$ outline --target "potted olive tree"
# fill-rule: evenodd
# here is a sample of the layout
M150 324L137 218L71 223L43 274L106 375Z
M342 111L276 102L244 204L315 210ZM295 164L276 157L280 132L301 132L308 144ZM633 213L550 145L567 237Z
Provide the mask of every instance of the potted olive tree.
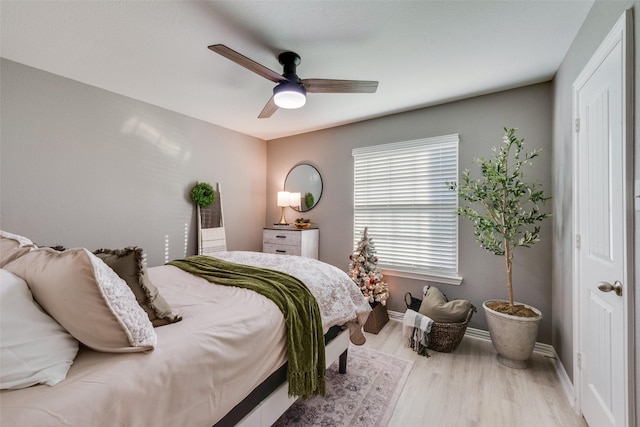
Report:
M457 191L459 197L470 204L458 208L458 214L468 218L473 223L476 239L484 249L496 255L504 257L506 270L506 281L508 297L507 301L497 300L485 301L483 305L486 315L492 342L498 354L498 360L505 365L517 368L524 368L533 351L538 332L538 324L542 317L541 312L533 307L515 302L512 279L512 263L515 249L519 247L529 247L539 241L540 228L539 223L552 214L541 211L540 204L544 204L551 197L545 197L539 183L524 182L523 166L530 165L532 160L539 155L540 149L527 153L523 152L524 140L516 137L516 129L505 129L504 142L499 148L493 147L493 157L489 159L482 157L474 162L480 167L480 178L472 179L468 170L463 171L461 182L450 186L452 190Z

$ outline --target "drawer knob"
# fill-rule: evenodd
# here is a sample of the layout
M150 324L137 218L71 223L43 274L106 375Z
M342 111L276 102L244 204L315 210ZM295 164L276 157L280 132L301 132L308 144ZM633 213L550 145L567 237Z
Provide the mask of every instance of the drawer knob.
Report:
M285 239L287 237L283 235L276 235L277 238L281 238Z
M286 253L286 250L281 250L277 249L276 252L279 253Z

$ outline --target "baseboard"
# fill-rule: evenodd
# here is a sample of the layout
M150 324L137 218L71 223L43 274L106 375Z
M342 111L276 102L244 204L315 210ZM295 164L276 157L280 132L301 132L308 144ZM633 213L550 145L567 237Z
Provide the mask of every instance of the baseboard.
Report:
M568 401L571 407L576 411L576 401L575 390L573 384L566 371L563 365L560 361L556 353L556 356L553 361L554 366L556 374L559 379Z
M542 343L536 342L534 346L534 352L542 355L546 357L552 358L557 360L557 355L554 348L551 345ZM473 328L468 327L466 331L465 336L490 342L491 340L489 332L484 330Z
M551 345L537 342L534 347L534 352L535 352L547 357L557 359L557 355L554 348ZM486 341L491 341L490 337L489 332L484 330L468 327L466 331L465 336ZM403 321L404 313L388 310L388 315L390 320Z
M552 345L536 342L534 349L535 352L551 359L553 363L556 374L560 382L564 392L572 408L575 408L575 396L573 384L566 371L562 363L561 363L555 350ZM484 330L468 327L465 333L465 336L476 339L483 340L489 342L491 341L489 332ZM403 321L404 313L388 310L388 315L390 320L402 322Z
M388 315L390 320L393 320L402 322L404 317L404 312L399 312L388 310Z

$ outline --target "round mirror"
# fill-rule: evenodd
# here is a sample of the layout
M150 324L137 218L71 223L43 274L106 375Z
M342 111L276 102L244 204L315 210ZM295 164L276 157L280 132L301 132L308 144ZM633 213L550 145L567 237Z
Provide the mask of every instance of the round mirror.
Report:
M284 191L291 193L300 194L300 199L299 203L291 203L291 207L298 212L304 212L308 211L317 205L321 197L323 188L322 179L320 173L315 167L308 164L300 164L293 167L289 172L285 180L284 187Z

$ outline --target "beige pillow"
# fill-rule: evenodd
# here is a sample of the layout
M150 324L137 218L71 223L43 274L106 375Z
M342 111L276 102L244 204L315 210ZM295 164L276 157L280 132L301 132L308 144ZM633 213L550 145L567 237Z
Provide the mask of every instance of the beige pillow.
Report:
M422 314L431 318L434 322L443 323L456 323L465 322L468 312L472 307L471 303L467 300L458 299L447 302L445 295L436 287L430 286L421 304L419 311Z
M108 249L101 249L94 251L94 254L101 259L119 275L127 284L133 292L139 305L144 309L148 316L154 327L160 326L179 321L182 319L180 316L173 314L169 305L152 282L148 278L146 267L143 258L143 249L136 247L126 247L128 248L114 250Z
M25 237L0 230L0 268L3 268L6 264L36 248L36 245L30 240Z
M37 248L7 264L5 269L24 279L27 283L36 301L75 338L87 346L99 351L120 353L148 351L155 347L157 339L154 329L145 312L138 304L132 292L123 280L101 260L84 248L69 249L61 252L48 248Z

